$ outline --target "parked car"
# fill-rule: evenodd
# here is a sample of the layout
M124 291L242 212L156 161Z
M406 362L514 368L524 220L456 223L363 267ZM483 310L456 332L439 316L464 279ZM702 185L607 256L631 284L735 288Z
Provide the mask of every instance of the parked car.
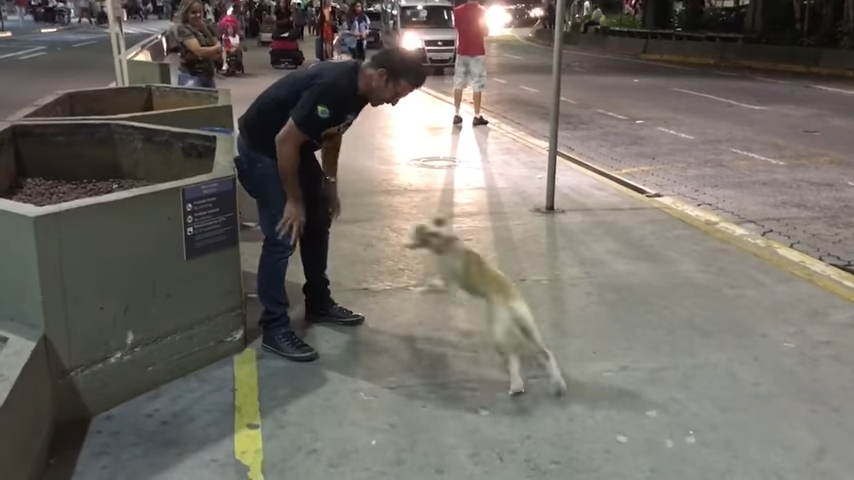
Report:
M382 28L382 19L381 12L376 10L370 9L372 10L366 10L365 12L370 21L370 24L368 36L366 40L366 48L377 49L382 48L382 40L381 36Z

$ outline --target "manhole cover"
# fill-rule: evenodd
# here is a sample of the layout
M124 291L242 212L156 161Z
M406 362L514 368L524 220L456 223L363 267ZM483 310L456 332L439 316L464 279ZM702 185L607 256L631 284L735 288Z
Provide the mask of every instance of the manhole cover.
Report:
M459 164L459 160L453 157L426 157L413 159L407 162L409 165L422 168L445 169L453 168Z

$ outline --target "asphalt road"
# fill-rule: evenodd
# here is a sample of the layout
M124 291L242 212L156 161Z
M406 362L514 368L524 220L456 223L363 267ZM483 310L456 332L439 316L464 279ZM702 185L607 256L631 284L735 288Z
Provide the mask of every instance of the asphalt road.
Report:
M41 33L0 38L0 116L0 120L42 97L58 90L63 90L105 86L115 80L111 48L107 31L101 28L85 26L52 33ZM126 45L129 47L165 27L164 23L151 21L141 24L130 24L126 30Z
M561 148L656 191L700 205L759 233L841 268L854 268L854 213L854 157L854 85L806 77L662 64L574 49L564 51L560 124ZM509 35L490 39L488 50L488 85L484 100L485 113L542 138L547 137L551 83L551 49ZM429 78L427 87L450 95L453 89L451 76Z

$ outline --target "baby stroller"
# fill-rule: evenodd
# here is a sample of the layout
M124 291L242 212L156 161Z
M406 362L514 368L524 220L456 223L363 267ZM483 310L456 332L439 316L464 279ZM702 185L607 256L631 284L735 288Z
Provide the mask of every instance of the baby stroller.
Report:
M242 57L242 52L245 48L239 33L239 23L234 15L228 14L219 22L219 29L222 34L222 43L226 50L225 70L224 75L231 76L244 73L244 67ZM236 35L236 37L233 41L228 38L229 26Z
M233 76L237 74L241 74L245 73L244 69L244 65L240 55L238 52L234 51L235 52L226 52L226 62L224 76Z
M281 28L276 31L271 43L270 52L270 63L273 68L297 68L303 64L305 60L304 55L300 48L298 40L298 32L292 28Z

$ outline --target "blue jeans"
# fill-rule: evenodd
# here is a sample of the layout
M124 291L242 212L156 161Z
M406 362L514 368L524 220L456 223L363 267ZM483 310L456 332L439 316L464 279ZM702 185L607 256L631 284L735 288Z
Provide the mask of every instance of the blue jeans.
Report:
M178 86L184 86L200 88L217 88L213 77L193 75L185 72L179 72L178 79Z
M239 181L248 194L256 200L260 226L264 237L257 275L257 295L264 310L258 323L264 331L290 329L289 302L285 289L286 274L289 260L295 249L287 237L279 239L275 228L283 217L286 200L276 161L250 149L242 138L238 137L238 156L235 161ZM325 178L313 151L303 150L299 171L299 178L305 209L305 224L299 243L306 283L303 287L306 311L319 312L332 305L328 279L326 274L331 220L328 199L325 194Z

